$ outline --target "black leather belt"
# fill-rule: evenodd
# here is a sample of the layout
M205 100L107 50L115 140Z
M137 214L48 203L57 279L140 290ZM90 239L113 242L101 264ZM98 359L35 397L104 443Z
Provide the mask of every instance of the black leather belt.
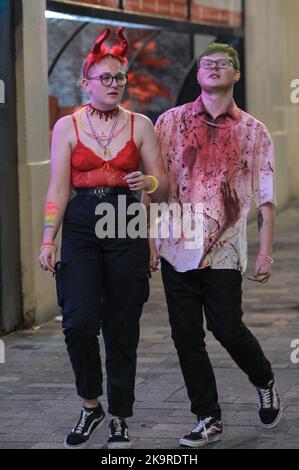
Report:
M132 191L130 189L121 187L99 187L95 188L81 188L75 189L75 191L76 195L80 196L95 195L99 197L104 197L108 195L132 195Z

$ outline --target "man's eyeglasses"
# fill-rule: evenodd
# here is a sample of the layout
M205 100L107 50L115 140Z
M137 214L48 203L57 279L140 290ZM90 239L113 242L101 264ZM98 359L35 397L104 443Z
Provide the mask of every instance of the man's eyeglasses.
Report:
M107 87L111 86L114 80L115 80L118 86L122 87L126 85L128 80L128 76L124 74L119 74L115 76L113 76L109 74L105 74L95 77L90 77L87 79L92 80L100 80L102 84L103 85Z
M233 62L229 59L220 59L216 60L208 59L199 59L198 62L198 66L201 68L206 69L210 69L214 67L214 65L221 69L226 69L232 66L235 68L235 66Z

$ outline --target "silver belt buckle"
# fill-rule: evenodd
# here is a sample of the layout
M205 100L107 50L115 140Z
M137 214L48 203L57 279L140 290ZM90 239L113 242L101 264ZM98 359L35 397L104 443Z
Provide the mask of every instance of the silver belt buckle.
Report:
M103 187L99 187L95 189L95 194L99 197L101 198L105 196L104 188Z

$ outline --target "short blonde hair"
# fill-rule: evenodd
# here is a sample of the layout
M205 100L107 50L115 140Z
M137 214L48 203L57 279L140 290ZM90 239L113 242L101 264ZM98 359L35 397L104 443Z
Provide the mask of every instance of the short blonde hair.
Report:
M238 53L233 47L228 44L220 43L212 43L199 54L197 61L197 68L199 68L199 62L202 57L207 56L214 54L218 52L223 53L227 53L232 61L233 65L236 70L240 70L240 65Z

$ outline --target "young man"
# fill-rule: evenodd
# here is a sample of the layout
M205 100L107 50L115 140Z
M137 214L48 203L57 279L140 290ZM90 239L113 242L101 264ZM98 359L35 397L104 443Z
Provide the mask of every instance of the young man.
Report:
M192 203L192 212L196 204L201 204L203 222L202 245L195 248L186 247L186 237L163 239L160 243L161 268L173 338L191 403L191 410L197 417L198 423L192 431L180 439L180 445L191 447L200 447L221 439L222 432L221 413L214 374L204 343L203 310L207 323L207 327L227 351L257 389L260 405L259 414L262 425L268 428L277 424L281 415L280 401L271 367L258 342L242 321L242 307L241 274L246 270L247 256L246 223L252 193L257 206L260 248L256 258L254 275L249 279L261 283L267 282L271 274L275 197L273 147L269 132L263 124L237 107L233 99L233 88L240 78L238 53L228 45L214 43L199 55L197 78L203 92L196 101L167 111L158 120L156 127L164 161L170 177L170 203ZM151 261L155 270L157 258L153 251Z

